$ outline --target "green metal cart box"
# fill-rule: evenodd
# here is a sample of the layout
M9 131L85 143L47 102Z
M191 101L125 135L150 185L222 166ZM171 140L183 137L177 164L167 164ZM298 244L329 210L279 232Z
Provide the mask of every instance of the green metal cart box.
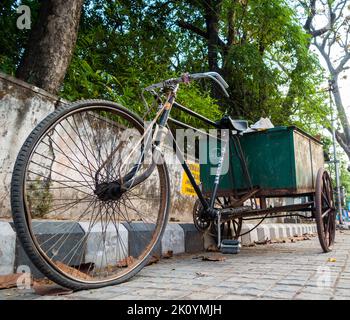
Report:
M252 185L261 188L259 195L264 196L292 195L297 194L305 194L314 192L315 186L315 181L318 169L324 166L324 160L322 143L305 132L293 126L287 127L277 127L261 131L257 131L245 134L239 137L239 141L242 149L250 176ZM229 157L226 157L226 161L229 161L228 171L220 177L219 194L232 194L232 190L243 190L249 187L238 155L237 148L238 144L236 139L231 139L229 146ZM210 193L213 187L217 165L215 161L210 162L210 152L218 152L215 150L220 150L220 142L208 141L213 138L209 137L208 139L200 139L199 150L200 159L207 159L206 163L200 164L200 175L203 193ZM217 148L211 147L216 144ZM223 167L228 166L225 162Z

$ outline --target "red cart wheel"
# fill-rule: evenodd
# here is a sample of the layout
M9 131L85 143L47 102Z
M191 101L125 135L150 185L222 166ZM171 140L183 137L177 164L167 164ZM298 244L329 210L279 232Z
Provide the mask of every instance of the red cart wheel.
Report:
M317 175L315 195L315 217L316 221L319 240L322 248L324 252L328 252L332 250L332 245L333 247L335 237L336 217L336 213L333 195L331 179L328 173L324 168L320 168Z

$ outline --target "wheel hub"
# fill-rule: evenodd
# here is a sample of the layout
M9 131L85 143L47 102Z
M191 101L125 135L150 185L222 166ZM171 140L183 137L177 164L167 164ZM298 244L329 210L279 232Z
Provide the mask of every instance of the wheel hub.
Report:
M99 183L97 184L94 192L102 202L103 201L117 200L121 197L123 193L121 189L121 185L118 182L115 181L111 182L105 182Z

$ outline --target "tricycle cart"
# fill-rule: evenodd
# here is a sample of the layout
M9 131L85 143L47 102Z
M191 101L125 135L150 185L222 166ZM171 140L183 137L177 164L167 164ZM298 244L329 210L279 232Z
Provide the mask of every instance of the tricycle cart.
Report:
M230 137L230 151L228 172L221 176L216 201L217 205L221 210L220 224L221 228L214 226L220 239L226 225L227 236L236 239L241 236L242 224L245 220L260 219L260 223L266 218L293 216L316 220L319 240L324 253L330 251L334 242L335 234L335 211L331 179L328 173L324 168L323 150L321 142L296 127L290 127L276 127L268 130L252 132L241 135L237 134ZM200 149L200 153L207 153L209 161L200 165L200 172L203 194L207 196L212 195L215 176L209 174L215 165L210 162L209 153L211 149L204 145L208 143L208 139L203 139ZM203 231L214 225L209 220L200 215L201 205L197 200L194 210L194 221L198 229ZM300 203L287 205L268 205L270 198L294 198L299 199ZM239 125L245 124L241 120Z
M154 84L144 89L154 97L154 103L143 119L118 103L102 100L91 100L79 101L57 109L40 122L27 138L19 152L13 171L11 186L11 202L14 225L24 251L40 272L60 285L77 290L95 288L122 283L140 271L149 261L153 253L159 252L163 235L169 218L171 189L169 174L162 147L169 132L175 136L173 129L179 126L192 129L189 125L170 117L173 108L186 113L215 128L220 135L209 135L204 131L205 139L200 139L202 156L221 150L218 162L201 162L200 169L202 184L198 184L185 160L185 155L178 145L179 139L171 140L177 156L198 198L194 213L195 224L201 231L217 226L218 244L221 245L221 225L231 223L234 239L241 235L242 221L249 219L275 217L284 212L290 215L301 215L316 220L320 242L324 251L329 251L334 241L335 229L335 214L330 177L323 167L323 151L319 141L294 127L281 127L259 132L247 133L247 122L234 120L226 116L216 123L177 103L176 96L180 84L203 79L213 79L227 97L227 84L217 72L206 73L186 74ZM267 202L274 197L302 197L305 201L299 204L271 207ZM211 148L211 139L223 148ZM228 171L221 170L228 164Z

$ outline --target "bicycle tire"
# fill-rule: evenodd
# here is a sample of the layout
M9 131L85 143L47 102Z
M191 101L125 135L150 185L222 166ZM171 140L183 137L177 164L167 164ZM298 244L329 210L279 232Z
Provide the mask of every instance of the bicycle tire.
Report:
M139 272L147 263L154 248L159 244L165 229L168 220L170 200L170 187L168 170L164 161L160 164L157 164L155 171L159 174L160 205L152 237L149 244L145 248L140 256L140 260L133 267L117 276L96 281L94 280L78 279L57 267L57 263L53 259L43 255L43 248L38 246L38 241L32 229L32 220L31 213L26 202L26 191L25 185L28 173L27 170L35 149L53 127L72 114L76 114L82 110L92 108L101 107L101 110L109 110L132 122L136 126L138 130L142 130L143 126L142 119L124 107L116 103L103 100L85 100L58 108L39 123L27 138L19 152L14 168L11 185L11 202L14 225L19 239L26 253L34 265L46 276L53 281L65 287L75 290L98 288L121 283L129 279ZM127 222L131 225L134 222Z

